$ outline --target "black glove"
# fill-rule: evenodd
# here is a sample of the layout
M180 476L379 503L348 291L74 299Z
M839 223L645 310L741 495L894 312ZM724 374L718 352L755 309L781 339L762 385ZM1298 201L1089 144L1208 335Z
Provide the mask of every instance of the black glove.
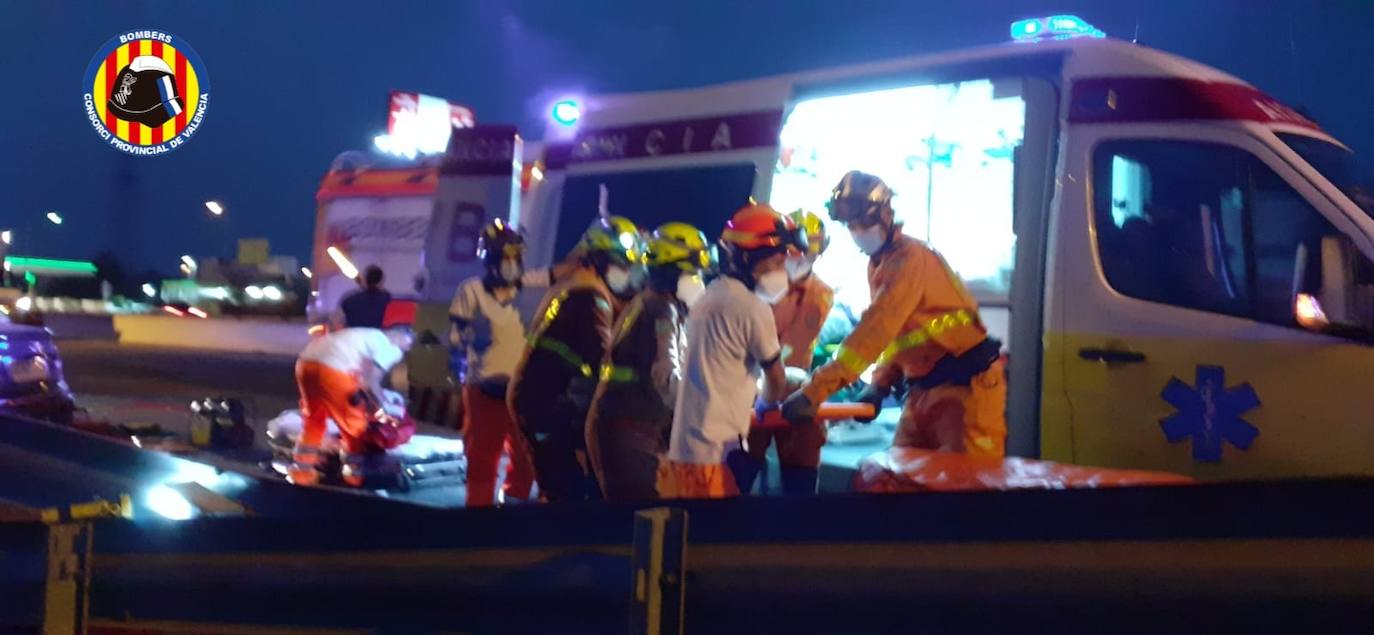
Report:
M801 391L795 391L782 402L781 411L783 418L793 425L803 425L811 423L815 418L817 410L816 405Z
M863 389L856 398L856 402L869 404L873 406L874 410L874 414L872 417L856 418L859 423L871 423L881 411L882 405L892 390L886 387L880 387L870 384Z

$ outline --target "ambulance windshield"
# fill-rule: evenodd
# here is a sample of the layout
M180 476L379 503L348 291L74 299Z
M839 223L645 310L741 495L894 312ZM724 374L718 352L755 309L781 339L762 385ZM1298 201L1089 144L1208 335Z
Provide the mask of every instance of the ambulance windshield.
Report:
M849 170L862 170L881 176L895 191L893 204L897 219L904 223L904 233L926 241L941 252L984 304L1005 304L1009 290L1015 239L1012 227L1014 154L1023 139L1024 109L1019 80L983 80L917 86L813 98L796 103L781 131L781 147L769 201L779 210L807 209L826 217L825 204L835 183ZM858 250L842 225L825 219L833 241L814 269L820 277L836 287L836 300L858 315L869 303L866 273L868 258Z
M1358 182L1358 165L1353 152L1336 144L1318 138L1292 133L1277 133L1278 137L1353 201L1368 215L1374 220L1374 191L1367 185Z

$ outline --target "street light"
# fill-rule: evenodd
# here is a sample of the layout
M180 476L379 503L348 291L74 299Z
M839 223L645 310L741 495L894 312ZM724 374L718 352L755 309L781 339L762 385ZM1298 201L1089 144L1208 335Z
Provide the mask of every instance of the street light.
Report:
M209 200L204 203L205 206L210 213L215 216L222 216L225 210L221 203L213 200Z
M3 243L5 245L11 245L13 238L13 234L12 230L7 229L0 232L0 243Z
M301 273L307 280L313 278L313 273L309 267L303 267L299 268Z
M142 291L146 297L151 298L155 297L156 293L156 288L150 283L142 283Z
M63 222L63 218L55 211L49 211L46 215L47 220L56 225L61 225Z

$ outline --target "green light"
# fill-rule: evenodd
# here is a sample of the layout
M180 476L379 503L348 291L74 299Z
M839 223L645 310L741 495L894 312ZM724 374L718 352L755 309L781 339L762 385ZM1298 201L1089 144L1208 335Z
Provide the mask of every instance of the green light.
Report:
M98 271L96 267L92 262L12 256L5 259L14 269L42 269L94 274Z
M26 271L24 275L24 280L27 286L32 287L36 285L37 279L32 271Z

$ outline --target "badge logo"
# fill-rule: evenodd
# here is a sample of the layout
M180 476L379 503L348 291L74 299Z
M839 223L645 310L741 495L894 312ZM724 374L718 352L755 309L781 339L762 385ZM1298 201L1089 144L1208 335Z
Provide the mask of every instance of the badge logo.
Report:
M1247 412L1261 405L1258 395L1248 382L1230 388L1226 386L1225 371L1222 367L1198 365L1196 369L1195 385L1191 387L1176 377L1172 378L1160 396L1177 410L1159 423L1168 441L1174 443L1191 438L1194 461L1212 463L1221 462L1223 444L1228 443L1240 450L1248 450L1259 434L1259 429L1241 417Z
M138 30L121 34L107 41L97 52L88 66L83 85L83 105L88 121L98 136L108 145L122 152L139 156L164 154L185 144L200 128L207 109L210 93L210 81L203 62L191 46L177 36L154 30Z

